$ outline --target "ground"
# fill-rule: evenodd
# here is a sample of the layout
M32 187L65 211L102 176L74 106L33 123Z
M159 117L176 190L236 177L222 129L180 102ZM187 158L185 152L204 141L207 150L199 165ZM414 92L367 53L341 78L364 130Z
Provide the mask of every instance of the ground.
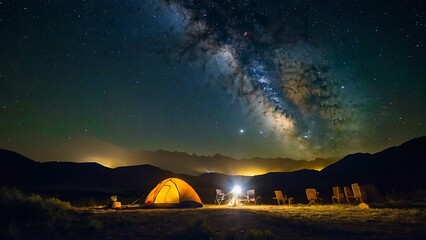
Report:
M12 238L31 239L426 239L426 209L391 209L387 208L379 209L364 209L354 206L336 206L332 205L310 206L303 205L283 206L266 205L233 207L207 205L202 208L194 209L140 209L130 208L117 210L90 208L81 208L64 219L58 220L54 223L29 223L16 229L16 234L11 234Z

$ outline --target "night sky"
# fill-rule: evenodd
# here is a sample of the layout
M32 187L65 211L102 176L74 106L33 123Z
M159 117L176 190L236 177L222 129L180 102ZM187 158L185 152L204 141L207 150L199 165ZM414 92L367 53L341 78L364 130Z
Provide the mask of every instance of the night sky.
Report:
M426 134L426 4L420 0L300 1L293 0L221 1L194 0L170 1L105 0L43 1L36 0L18 1L0 1L0 147L18 152L39 161L96 161L111 165L126 165L125 155L135 151L160 149L207 155L219 154L240 158L265 157L286 157L309 160L318 157L337 157L356 152L374 152Z

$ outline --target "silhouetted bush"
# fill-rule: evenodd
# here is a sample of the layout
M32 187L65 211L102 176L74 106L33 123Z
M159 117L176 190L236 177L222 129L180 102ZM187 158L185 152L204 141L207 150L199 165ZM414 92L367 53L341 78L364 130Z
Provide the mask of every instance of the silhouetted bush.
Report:
M2 209L2 213L0 216L0 223L7 224L13 222L17 223L27 221L53 221L66 215L73 210L69 202L64 202L55 198L44 199L39 194L26 195L21 191L17 189L11 189L4 187L0 187L0 209Z

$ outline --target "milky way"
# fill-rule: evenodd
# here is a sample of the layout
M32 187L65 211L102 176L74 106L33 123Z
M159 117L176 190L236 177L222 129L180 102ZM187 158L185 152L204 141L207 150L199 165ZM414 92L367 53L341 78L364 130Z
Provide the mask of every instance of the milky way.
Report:
M170 33L173 44L168 46L167 55L175 51L177 57L196 64L205 70L209 82L222 88L232 99L237 98L250 114L260 119L287 147L307 149L313 153L336 151L345 146L357 144L357 136L363 117L356 109L359 104L347 89L351 83L349 73L344 74L342 70L335 66L335 60L330 57L326 46L319 45L310 29L314 9L303 1L299 2L290 1L286 4L261 1L164 1L160 9L169 8L170 14L175 15L182 28L179 32L171 27Z
M179 0L113 0L73 1L59 0L55 1L0 1L0 63L0 147L18 152L39 161L84 161L92 159L108 159L109 164L126 162L127 151L161 149L206 155L222 154L238 158L267 157L286 157L309 160L318 157L337 157L356 152L375 152L426 134L426 79L425 57L426 53L426 9L424 1L414 0L366 1L248 0Z

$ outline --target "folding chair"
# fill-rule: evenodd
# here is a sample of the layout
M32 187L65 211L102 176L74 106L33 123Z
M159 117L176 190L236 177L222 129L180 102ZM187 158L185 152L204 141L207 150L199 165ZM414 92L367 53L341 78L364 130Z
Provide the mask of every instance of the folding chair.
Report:
M358 200L355 197L353 192L351 188L347 186L344 187L344 192L346 200L349 205L350 205L352 201L353 202L355 203Z
M363 196L360 185L357 183L353 183L352 185L351 183L352 192L353 190L354 197L358 202L362 203L364 202L363 200Z
M219 206L224 200L224 195L225 195L222 190L223 189L216 189L216 195L214 203L215 204L217 203Z
M285 202L288 201L288 205L289 204L293 203L294 198L292 197L287 197L285 194L284 196L281 190L275 190L274 193L275 193L275 197L272 199L276 199L279 206L282 201L283 205L285 205Z
M308 188L307 190L306 188L306 192L307 200L309 201L308 205L315 205L317 200L318 200L318 196L319 194L316 190L315 188Z
M253 204L257 204L256 199L255 193L255 189L252 189L247 191L247 196L246 203Z
M333 191L332 202L335 204L340 204L342 199L343 202L345 198L343 193L340 187L338 186L334 186L336 187L332 187Z

